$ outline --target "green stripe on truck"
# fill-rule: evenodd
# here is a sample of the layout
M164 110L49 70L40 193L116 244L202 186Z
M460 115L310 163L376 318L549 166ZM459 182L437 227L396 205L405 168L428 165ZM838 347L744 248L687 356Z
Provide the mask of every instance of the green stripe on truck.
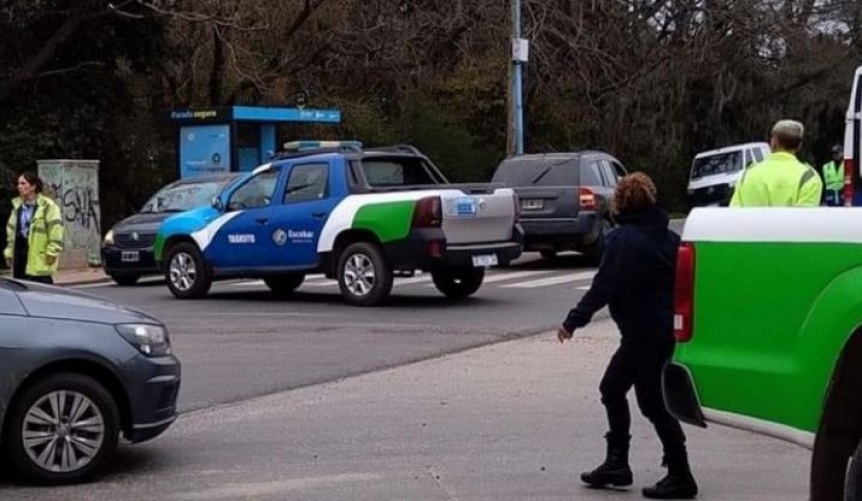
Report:
M353 229L364 229L372 232L384 243L400 240L406 238L410 231L414 210L416 205L416 201L398 201L396 202L372 203L359 208L354 218L352 226Z

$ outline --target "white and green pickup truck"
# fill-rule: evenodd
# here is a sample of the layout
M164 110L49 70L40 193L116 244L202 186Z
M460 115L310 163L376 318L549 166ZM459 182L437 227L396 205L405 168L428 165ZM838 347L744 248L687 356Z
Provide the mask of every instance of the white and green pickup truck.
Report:
M862 208L696 208L686 221L677 260L675 330L678 343L673 361L664 372L665 399L671 412L684 422L705 427L708 421L781 438L813 450L810 475L811 501L859 500L862 488L862 278Z
M367 149L335 147L310 150L284 154L227 185L214 199L212 205L174 215L161 225L154 244L155 261L163 268L169 289L178 299L199 298L207 294L213 280L232 278L261 278L275 293L289 293L299 287L308 273L321 273L338 281L343 298L350 304L362 306L378 305L389 296L395 275L408 276L419 270L429 272L436 287L448 297L463 298L479 290L487 267L507 264L521 255L524 235L518 223L519 203L512 188L487 184L450 184L430 160L413 147Z

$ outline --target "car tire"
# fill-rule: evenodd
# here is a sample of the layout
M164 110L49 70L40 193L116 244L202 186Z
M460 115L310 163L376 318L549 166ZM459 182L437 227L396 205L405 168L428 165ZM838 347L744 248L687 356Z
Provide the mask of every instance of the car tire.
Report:
M465 298L477 292L483 283L485 272L485 268L458 268L456 269L446 269L432 272L432 279L437 289L446 296L453 299L458 299Z
M843 497L844 501L862 501L862 440L860 440L850 461L847 471L845 482L844 495Z
M349 245L341 254L338 263L338 281L341 294L349 304L359 306L375 306L384 301L390 294L393 284L393 271L384 258L382 251L378 245L368 242L360 242Z
M109 462L116 449L120 430L119 412L116 403L110 393L94 379L77 373L58 373L46 377L25 388L11 405L7 417L4 441L10 466L22 477L37 484L55 485L79 483L90 479L100 473ZM63 457L68 458L74 454L80 465L64 464ZM48 424L47 418L58 418L59 425ZM24 439L25 432L30 438L29 442ZM52 446L56 452L50 453Z
M175 297L181 299L196 299L204 297L208 293L212 283L212 279L205 265L198 249L193 243L183 242L173 246L168 250L165 271L165 279L170 290Z
M116 284L123 286L131 286L136 284L140 278L140 275L134 274L111 274L110 277Z
M279 295L285 295L293 292L302 285L305 279L305 274L298 273L297 274L273 276L264 278L264 282L273 293Z
M599 232L599 234L594 242L586 248L584 252L590 264L597 266L600 264L605 245L605 239L608 233L612 229L612 225L608 219L602 219L601 226Z

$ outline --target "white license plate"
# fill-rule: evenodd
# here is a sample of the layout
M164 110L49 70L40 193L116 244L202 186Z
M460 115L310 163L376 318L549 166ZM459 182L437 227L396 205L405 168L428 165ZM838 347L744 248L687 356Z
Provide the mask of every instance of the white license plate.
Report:
M522 201L522 209L529 210L537 210L543 208L543 200L539 199L529 199Z
M495 253L488 255L477 255L472 257L472 260L474 267L483 267L494 266L498 264L498 259Z
M123 251L121 254L121 262L139 262L140 256L138 251Z

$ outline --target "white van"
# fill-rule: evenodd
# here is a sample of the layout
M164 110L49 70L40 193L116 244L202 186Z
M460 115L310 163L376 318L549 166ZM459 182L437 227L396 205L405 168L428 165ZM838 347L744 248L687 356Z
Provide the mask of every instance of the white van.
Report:
M862 173L859 169L860 150L862 150L862 65L856 69L853 79L852 90L846 113L844 145L844 168L845 182L843 198L845 206L857 206L862 205Z
M695 156L691 168L687 194L691 207L708 206L727 206L733 193L734 187L742 175L744 167L764 160L770 153L769 144L764 141L733 145L718 149L701 152Z

